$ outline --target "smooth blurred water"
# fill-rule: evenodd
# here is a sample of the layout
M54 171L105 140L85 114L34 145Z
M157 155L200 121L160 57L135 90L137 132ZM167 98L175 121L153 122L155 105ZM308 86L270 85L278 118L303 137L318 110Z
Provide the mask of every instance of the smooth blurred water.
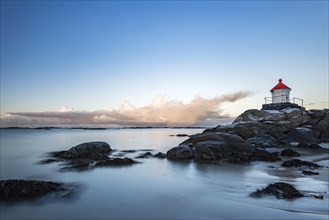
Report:
M184 141L187 137L169 136L180 133L191 134L201 132L201 129L128 129L106 130L71 130L65 129L43 130L21 129L0 129L1 151L1 179L35 179L77 184L80 190L74 198L66 200L46 200L42 202L29 202L10 205L0 203L1 219L328 219L328 196L321 200L309 197L291 201L282 201L271 197L259 199L249 197L249 193L258 188L277 181L289 182L302 190L311 190L328 193L328 180L324 181L298 175L282 169L270 169L267 163L259 162L248 165L223 164L215 165L197 164L193 162L175 162L164 159L151 158L147 159L135 159L143 163L127 167L113 167L99 168L82 172L61 172L59 164L37 164L39 160L45 159L46 154L51 151L66 150L75 145L89 141L107 141L114 150L125 150L153 149L152 153L164 152ZM134 159L141 152L126 155Z

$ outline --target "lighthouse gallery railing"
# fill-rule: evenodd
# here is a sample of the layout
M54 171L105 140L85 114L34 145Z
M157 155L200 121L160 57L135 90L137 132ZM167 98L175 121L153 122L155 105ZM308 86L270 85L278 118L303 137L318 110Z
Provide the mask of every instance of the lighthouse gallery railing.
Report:
M301 103L302 108L303 106L303 99L302 99L295 97L291 99L290 98L289 102L297 104ZM265 98L265 104L272 103L273 103L273 98L286 96L284 95L278 95L280 96L266 97Z

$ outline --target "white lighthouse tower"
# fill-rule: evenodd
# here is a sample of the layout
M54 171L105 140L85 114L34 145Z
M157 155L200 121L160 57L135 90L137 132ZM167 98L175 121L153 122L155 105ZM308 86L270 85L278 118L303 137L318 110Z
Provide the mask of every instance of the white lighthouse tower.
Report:
M288 86L283 83L282 84L282 79L279 79L279 83L270 90L270 91L272 95L272 103L285 103L290 102L290 94L291 88L288 87Z

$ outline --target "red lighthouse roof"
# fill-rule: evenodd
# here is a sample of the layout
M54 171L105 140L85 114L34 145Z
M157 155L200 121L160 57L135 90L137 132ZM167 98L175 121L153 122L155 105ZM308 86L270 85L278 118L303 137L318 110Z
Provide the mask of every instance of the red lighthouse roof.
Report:
M283 83L282 84L282 79L279 79L279 83L270 90L271 92L275 90L284 89L290 89L291 91L291 88L290 88L286 85Z

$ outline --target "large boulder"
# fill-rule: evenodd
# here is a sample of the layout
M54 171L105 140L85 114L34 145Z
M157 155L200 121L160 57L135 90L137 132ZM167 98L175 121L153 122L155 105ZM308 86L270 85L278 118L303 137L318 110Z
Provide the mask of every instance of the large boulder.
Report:
M167 158L169 159L176 160L185 159L189 159L193 158L193 154L192 151L189 146L185 144L182 144L177 147L175 147L170 150L166 153Z
M112 150L109 144L105 142L97 141L95 142L89 142L83 143L69 149L69 150L65 151L57 157L59 157L65 159L83 159L100 160L107 159L107 154L109 154Z
M296 127L307 123L311 120L310 119L306 111L296 108L289 108L281 110L285 113L286 117L286 120L292 122L293 126Z

